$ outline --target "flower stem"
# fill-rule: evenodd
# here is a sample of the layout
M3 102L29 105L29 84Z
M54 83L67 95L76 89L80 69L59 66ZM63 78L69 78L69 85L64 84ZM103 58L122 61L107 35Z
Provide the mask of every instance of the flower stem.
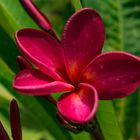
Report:
M96 118L93 119L93 120L86 125L85 131L89 132L91 135L91 140L104 140L104 138L99 125Z
M45 96L41 96L48 101L56 106L56 101L51 95L47 95Z
M95 140L104 140L104 138L100 128L99 123L98 123L96 118L94 119L95 123L95 128L91 134L92 138L91 140L93 139L93 136Z
M71 0L71 2L74 7L76 11L82 8L82 4L81 4L80 0Z

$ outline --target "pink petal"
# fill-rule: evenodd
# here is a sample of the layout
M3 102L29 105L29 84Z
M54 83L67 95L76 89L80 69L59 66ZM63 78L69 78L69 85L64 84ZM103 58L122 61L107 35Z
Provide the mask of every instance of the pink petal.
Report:
M94 58L99 54L101 53L101 50L103 46L104 40L104 26L102 20L100 16L97 12L92 9L86 8L83 9L79 11L70 18L66 24L65 28L64 29L62 40L62 44L64 48L65 52L66 62L68 74L69 72L71 76L70 78L75 82L81 72L82 69Z
M95 87L98 92L100 100L101 99L111 99L124 97L132 93L140 84L140 60L139 58L127 53L123 52L111 52L109 53L105 53L101 55L100 55L88 65L83 74L83 76L81 79L82 82L87 82L91 84Z
M0 140L10 140L10 139L2 124L0 120Z
M18 106L16 100L12 100L10 106L10 119L11 129L13 140L22 140L22 133L20 119L20 115Z
M46 73L50 76L58 80L62 80L62 75L60 76L61 73L64 73L65 70L64 65L63 58L63 54L62 49L59 43L52 37L47 33L45 32L34 29L21 29L23 30L19 30L16 34L16 39L19 49L25 57L26 58L35 65L42 71Z
M26 10L27 10L29 14L40 26L41 27L46 30L50 30L51 28L51 24L46 16L33 4L32 0L20 0L20 1L23 5Z
M55 81L51 78L45 75L41 72L37 70L32 70L26 69L19 72L19 73L15 78L13 82L13 86L16 91L24 93L30 95L45 95L54 93L58 92L62 92L71 91L75 88L73 86L67 83L66 83L59 81Z
M58 103L57 101L57 106L59 111L67 120L72 121L78 123L83 123L87 122L92 119L92 118L95 114L98 104L98 100L97 93L95 89L95 88L88 84L82 83L81 82L78 86L78 90L74 92L70 93L62 94L64 95L60 96Z

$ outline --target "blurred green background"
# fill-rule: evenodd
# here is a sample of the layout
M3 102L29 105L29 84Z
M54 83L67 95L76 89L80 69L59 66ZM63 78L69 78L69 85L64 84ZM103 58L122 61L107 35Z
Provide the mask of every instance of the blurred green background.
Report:
M16 56L20 55L15 43L14 36L15 31L22 28L26 27L39 28L28 15L24 10L20 4L18 0L0 0L0 119L10 135L9 120L9 104L11 99L14 98L17 100L20 107L22 123L23 127L23 139L26 140L90 140L90 135L85 132L78 134L74 134L62 128L58 122L55 115L56 109L50 103L45 101L41 98L28 96L23 95L16 92L12 89L12 80L15 74L19 71L18 66L16 60ZM90 7L95 9L99 12L103 19L105 27L106 33L106 39L104 47L104 51L121 50L129 52L136 55L140 57L140 0L115 0L117 1L109 0L81 0L82 6L85 7ZM113 101L100 101L99 107L97 113L97 118L104 136L105 140L140 140L140 92L138 89L136 93L126 98L121 99ZM70 16L75 12L75 8L70 0L33 0L36 4L48 17L52 23L59 36L61 36L63 29L65 23ZM74 1L78 3L79 0Z

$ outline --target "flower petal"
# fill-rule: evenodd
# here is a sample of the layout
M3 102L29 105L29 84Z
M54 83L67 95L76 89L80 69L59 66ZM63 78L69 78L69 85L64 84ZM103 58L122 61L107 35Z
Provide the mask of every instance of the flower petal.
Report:
M104 41L104 26L102 20L100 16L97 12L92 9L87 8L83 8L85 9L80 10L69 19L65 26L62 39L62 44L64 48L65 52L66 62L68 74L70 72L72 81L75 81L81 72L82 69L95 57L102 52L101 51Z
M71 91L75 88L71 85L60 81L55 81L51 78L45 75L41 72L37 70L35 70L25 69L18 73L13 82L13 86L15 90L29 95L45 95L54 93L58 92Z
M66 93L61 96L60 97L57 103L57 106L59 111L67 120L72 121L78 123L84 123L89 121L94 115L96 111L98 104L98 100L97 93L95 89L95 88L88 84L82 83L80 83L78 87L78 91L70 93Z
M62 49L59 43L52 37L47 33L45 32L34 29L21 29L23 30L19 30L16 34L16 39L19 49L25 57L26 58L35 65L42 71L46 73L50 76L57 80L61 80L62 78L59 73L63 73L65 71L63 59L63 54Z
M81 79L82 82L87 82L91 84L95 87L98 92L99 96L99 99L111 99L124 97L132 93L140 84L140 59L137 57L127 53L123 52L108 52L110 53L105 53L101 55L100 55L88 65L83 74L83 76Z
M16 100L13 99L11 102L10 107L10 119L11 129L13 140L22 140L22 133L20 119L20 115L18 106Z

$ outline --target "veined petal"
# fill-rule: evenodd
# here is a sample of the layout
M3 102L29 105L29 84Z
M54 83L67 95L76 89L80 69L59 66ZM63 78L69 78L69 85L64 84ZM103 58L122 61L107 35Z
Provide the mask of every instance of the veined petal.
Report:
M25 57L26 58L35 65L42 71L51 77L52 77L57 80L62 80L63 75L61 75L65 70L63 59L63 51L59 43L52 37L47 33L45 32L34 29L21 29L23 30L19 30L16 34L16 39L18 46L19 49Z
M10 140L10 139L2 124L0 120L0 140Z
M10 107L10 119L11 129L13 140L22 140L22 133L20 119L20 115L18 106L16 100L13 99L11 102Z
M95 10L87 8L83 8L85 9L80 10L71 17L65 25L62 40L62 44L64 48L65 53L67 70L71 77L70 77L74 83L81 72L89 62L99 54L101 53L101 50L103 46L104 40L104 26L102 20L100 16Z
M99 96L99 99L111 99L124 97L132 93L140 84L140 58L137 57L125 52L108 52L110 53L105 53L101 55L100 55L91 62L84 71L81 80L83 82L87 82L91 84L95 87L98 92Z
M72 121L78 123L83 123L87 122L92 119L93 116L95 115L98 104L98 98L97 93L95 89L95 88L88 84L82 83L81 82L78 86L78 90L74 92L70 93L66 93L61 96L60 97L57 103L57 106L59 111L67 120Z
M75 88L73 86L67 83L66 83L59 81L55 81L51 78L45 75L41 72L37 70L35 70L25 69L18 73L13 82L13 86L16 91L24 93L30 95L45 95L54 93L59 92L64 92L71 91Z

